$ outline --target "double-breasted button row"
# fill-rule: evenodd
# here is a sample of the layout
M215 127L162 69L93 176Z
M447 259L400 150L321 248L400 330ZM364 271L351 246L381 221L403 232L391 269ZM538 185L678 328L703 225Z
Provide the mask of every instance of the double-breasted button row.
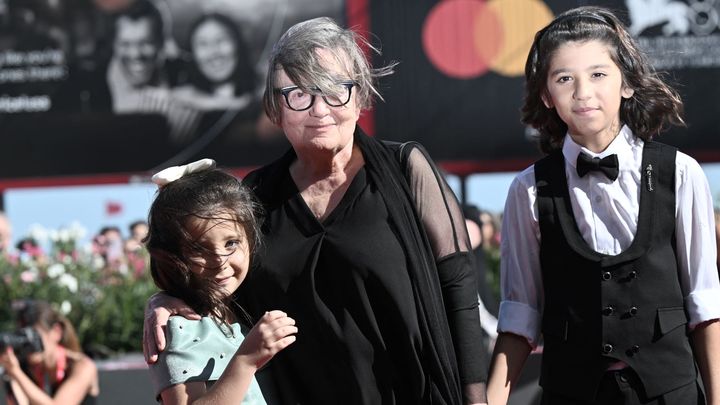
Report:
M640 349L640 346L636 344L636 345L631 346L626 352L627 355L631 357L639 353ZM615 348L612 344L608 343L604 343L602 347L602 350L604 354L608 354L612 353L615 349Z
M602 281L610 281L613 277L612 273L609 271L605 271L601 273L601 277ZM635 270L633 270L629 272L627 276L627 280L634 280L638 278L638 272Z
M602 310L602 314L605 316L610 316L616 313L616 308L612 305L606 305ZM627 314L630 316L635 316L637 315L639 310L636 306L633 306L628 309Z

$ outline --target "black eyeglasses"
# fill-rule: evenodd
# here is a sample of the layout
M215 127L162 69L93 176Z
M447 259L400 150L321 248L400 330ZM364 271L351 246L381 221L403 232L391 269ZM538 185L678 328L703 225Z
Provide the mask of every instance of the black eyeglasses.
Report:
M297 86L289 86L277 90L283 95L287 105L291 110L298 111L305 111L312 107L316 98L316 94L308 93L304 91ZM332 107L340 107L345 105L351 100L352 88L357 84L352 81L343 81L336 84L331 90L330 94L317 94L322 97L326 104Z

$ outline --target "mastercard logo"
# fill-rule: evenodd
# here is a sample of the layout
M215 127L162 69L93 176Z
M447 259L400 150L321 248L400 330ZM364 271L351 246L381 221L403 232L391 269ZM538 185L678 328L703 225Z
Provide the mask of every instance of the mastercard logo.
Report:
M525 62L535 34L539 30L551 22L554 17L552 12L543 2L535 0L445 0L440 2L431 9L423 24L422 41L425 54L436 69L450 77L460 79L472 79L483 75L489 71L508 77L515 77L523 75Z

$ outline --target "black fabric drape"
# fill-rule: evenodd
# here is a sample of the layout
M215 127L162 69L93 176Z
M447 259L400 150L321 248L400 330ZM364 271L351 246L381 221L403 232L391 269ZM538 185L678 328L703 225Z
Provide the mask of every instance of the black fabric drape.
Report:
M425 345L425 358L431 380L427 382L424 397L432 403L462 404L462 393L458 368L442 297L442 291L432 250L423 230L420 219L412 205L413 198L404 177L397 155L391 148L367 136L359 128L355 135L355 141L361 150L365 159L367 171L385 199L389 213L397 228L398 236L406 252L408 267L415 292L414 297L419 317L418 321Z

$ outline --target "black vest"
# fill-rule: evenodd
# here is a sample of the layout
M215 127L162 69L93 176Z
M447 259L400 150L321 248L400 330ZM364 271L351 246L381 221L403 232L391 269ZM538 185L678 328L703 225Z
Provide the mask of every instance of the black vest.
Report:
M645 142L643 153L639 216L636 234L631 245L619 255L611 256L595 252L583 239L574 217L569 195L563 153L556 151L535 164L535 173L541 242L540 256L545 298L542 326L544 348L540 383L545 390L585 401L593 401L601 378L610 363L622 360L638 373L648 397L654 397L691 382L697 377L685 326L688 322L679 280L675 244L675 148L653 142Z

